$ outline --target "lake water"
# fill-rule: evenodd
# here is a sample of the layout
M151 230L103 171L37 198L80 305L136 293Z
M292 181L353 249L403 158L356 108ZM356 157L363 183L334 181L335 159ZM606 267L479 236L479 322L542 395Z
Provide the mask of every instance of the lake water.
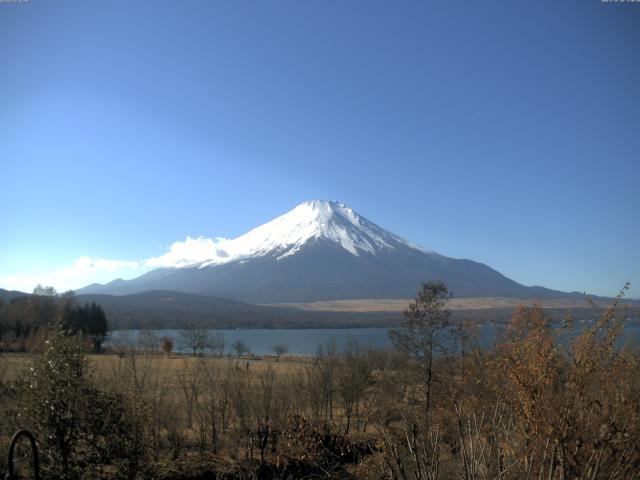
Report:
M274 345L282 345L288 348L289 354L298 355L313 355L317 353L320 346L326 347L334 343L337 351L343 351L350 342L357 341L361 347L379 349L391 346L387 328L353 328L349 329L247 329L225 330L211 330L210 334L223 333L226 343L226 353L233 353L231 345L238 340L243 341L255 355L272 355ZM485 324L478 327L478 342L483 348L491 347L499 337L503 327L495 324ZM151 332L159 339L167 335L174 340L174 352L190 353L189 347L182 339L181 330L155 330ZM640 322L635 320L627 324L618 344L621 346L628 342L633 341L640 346ZM126 331L118 330L110 333L110 338L117 342L125 337L130 341L136 341L142 332L135 330ZM584 327L593 325L592 320L577 325L577 331Z

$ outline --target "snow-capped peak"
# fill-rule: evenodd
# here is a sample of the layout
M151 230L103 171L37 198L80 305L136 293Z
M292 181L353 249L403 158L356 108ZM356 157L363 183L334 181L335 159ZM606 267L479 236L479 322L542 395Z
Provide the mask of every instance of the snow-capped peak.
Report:
M358 214L343 203L337 202L315 200L301 203L290 211L232 240L220 240L216 256L200 264L201 267L219 264L248 257L275 255L280 259L294 254L310 241L321 238L336 243L352 254L357 256L361 253L374 254L385 249L394 249L401 246L424 251L424 250L379 227Z
M187 238L184 242L175 242L167 254L147 261L150 265L180 267L204 267L223 264L252 257L273 256L280 260L296 253L307 244L320 239L337 244L353 255L374 254L382 251L408 248L425 252L425 250L385 230L366 219L344 204L338 202L314 200L301 203L290 211L234 239Z

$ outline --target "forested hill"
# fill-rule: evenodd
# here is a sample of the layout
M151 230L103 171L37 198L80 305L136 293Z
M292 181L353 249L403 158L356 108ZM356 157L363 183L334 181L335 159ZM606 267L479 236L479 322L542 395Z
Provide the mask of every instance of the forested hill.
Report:
M94 302L101 305L107 314L110 329L171 328L183 328L188 325L212 328L314 328L378 326L394 324L401 318L399 313L316 312L292 308L263 306L234 301L229 299L171 291L160 290L120 296L93 294L77 295L77 301L81 303Z
M7 303L11 301L12 299L17 298L28 296L28 294L23 292L17 291L13 291L7 290L0 288L0 301Z

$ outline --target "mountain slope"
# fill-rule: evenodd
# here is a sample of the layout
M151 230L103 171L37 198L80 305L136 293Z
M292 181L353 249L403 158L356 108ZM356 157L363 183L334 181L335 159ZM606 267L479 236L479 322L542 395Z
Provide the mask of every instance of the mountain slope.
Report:
M238 302L223 298L161 290L156 290L135 294L118 296L98 294L88 294L78 295L76 299L79 304L94 302L102 306L107 314L110 329L131 328L183 328L192 326L211 328L320 328L358 326L382 326L392 324L398 315L383 312L374 314L330 312L310 312L292 308L259 306Z
M570 295L538 287L525 287L483 264L469 260L449 258L419 247L387 231L340 203L320 201L302 203L289 212L233 240L220 240L211 245L207 260L190 261L174 258L174 266L156 269L133 280L118 280L105 285L90 285L78 293L104 293L120 295L159 289L218 296L254 303L303 302L320 300L356 298L409 298L414 297L422 281L443 280L456 297L500 296L505 297L542 297Z

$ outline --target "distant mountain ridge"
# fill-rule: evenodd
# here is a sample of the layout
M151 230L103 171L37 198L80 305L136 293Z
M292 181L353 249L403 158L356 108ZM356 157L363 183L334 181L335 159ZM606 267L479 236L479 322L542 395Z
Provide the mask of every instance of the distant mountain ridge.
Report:
M1 300L6 303L10 302L12 299L21 297L28 296L28 294L23 292L17 291L13 291L7 290L0 288L0 300Z
M482 297L486 296L540 298L577 295L538 287L528 287L510 279L485 264L465 259L453 259L425 249L401 238L366 219L343 203L317 200L303 203L281 216L235 239L222 242L211 251L211 258L194 262L177 260L177 267L158 268L132 280L116 280L104 285L91 285L79 290L79 294L96 294L125 295L154 290L169 290L195 294L210 295L251 303L305 302L338 299L367 298L413 298L424 280L443 280L456 297Z

